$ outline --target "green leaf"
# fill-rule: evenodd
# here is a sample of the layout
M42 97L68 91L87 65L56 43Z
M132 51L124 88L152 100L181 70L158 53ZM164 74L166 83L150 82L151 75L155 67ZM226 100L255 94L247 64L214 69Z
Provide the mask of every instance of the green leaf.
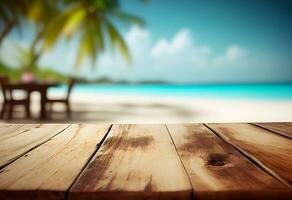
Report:
M57 15L50 21L45 29L44 34L44 50L46 50L52 47L57 41L62 34L64 34L64 30L66 26L69 22L69 24L72 24L67 26L67 31L71 31L69 29L74 25L73 22L70 22L73 15L74 17L75 16L75 12L80 9L79 5L72 7L64 12Z
M70 16L68 16L68 20L67 20L65 25L63 29L63 32L65 36L69 37L77 30L80 25L80 24L84 18L85 18L86 14L85 10L82 8L78 8L70 13Z
M108 34L109 32L109 37L111 42L112 48L118 47L119 50L126 60L127 62L131 63L132 61L128 48L123 38L117 30L113 25L113 24L108 21L106 23Z
M142 26L146 25L145 24L145 21L141 18L137 16L133 15L129 13L123 12L123 11L119 9L116 9L112 11L112 15L117 18L117 19L127 23L131 23L136 24Z
M43 49L46 50L52 47L56 42L60 36L62 32L65 22L66 24L66 19L64 16L60 15L52 19L52 20L47 26L45 29L44 34L44 42Z
M44 2L43 4L42 0L33 0L30 9L28 11L28 18L34 21L38 21L41 17L42 13L44 12L43 8Z
M85 58L89 56L92 60L93 64L96 57L97 50L94 43L94 38L90 31L86 30L88 31L85 31L80 40L79 48L75 65L77 67L79 67L84 60Z
M93 26L93 30L95 37L95 43L98 47L99 51L104 51L105 47L104 42L104 38L102 30L103 30L103 23L99 21L97 21Z

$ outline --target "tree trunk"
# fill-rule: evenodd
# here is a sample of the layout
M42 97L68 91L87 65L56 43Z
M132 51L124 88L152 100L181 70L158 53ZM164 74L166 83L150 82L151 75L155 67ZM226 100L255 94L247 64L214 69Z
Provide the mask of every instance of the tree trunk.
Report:
M30 48L30 52L31 58L30 62L29 67L34 68L37 62L40 57L41 53L40 51L38 52L37 53L36 47L40 40L41 40L43 33L43 31L39 31L33 41Z
M7 26L5 26L3 31L1 31L0 36L0 47L2 44L4 39L10 32L16 23L16 22L15 20L11 20L5 25Z

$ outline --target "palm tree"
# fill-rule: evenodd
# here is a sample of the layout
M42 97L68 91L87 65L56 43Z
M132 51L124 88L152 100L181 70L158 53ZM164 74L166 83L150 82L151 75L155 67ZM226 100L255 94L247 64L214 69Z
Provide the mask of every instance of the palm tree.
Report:
M0 5L0 26L2 30L0 34L0 44L13 28L17 28L20 30L24 23L31 22L35 25L36 34L30 48L31 61L30 66L36 66L36 62L43 51L49 49L54 46L61 37L71 39L73 36L78 37L79 42L78 55L76 59L76 66L79 66L85 59L89 58L94 66L98 55L105 50L107 40L109 40L111 48L118 48L124 57L130 62L131 59L128 48L122 36L114 24L115 19L116 20L128 23L144 24L143 20L131 14L123 12L120 8L118 0L19 0L15 1L11 0L1 0ZM36 47L42 46L41 49ZM146 0L141 1L146 2Z
M118 48L123 56L130 62L131 58L126 44L122 36L112 21L117 20L128 23L144 24L143 20L138 17L122 11L117 0L64 0L64 4L66 5L66 9L55 16L50 22L46 28L44 36L44 40L43 49L45 50L53 47L57 40L62 36L69 39L73 36L78 37L79 41L78 45L79 47L75 65L78 66L87 58L91 60L92 66L95 66L95 62L99 53L105 51L105 44L108 38L111 48Z
M0 36L0 45L4 38L15 28L19 28L20 32L25 23L31 22L35 25L36 29L36 33L31 45L30 52L31 57L31 61L30 65L35 67L35 61L39 58L40 53L35 52L35 49L40 40L43 38L44 28L49 21L52 16L58 12L57 5L56 7L57 0L19 0L15 1L7 0L1 0L0 5L0 25L2 28Z

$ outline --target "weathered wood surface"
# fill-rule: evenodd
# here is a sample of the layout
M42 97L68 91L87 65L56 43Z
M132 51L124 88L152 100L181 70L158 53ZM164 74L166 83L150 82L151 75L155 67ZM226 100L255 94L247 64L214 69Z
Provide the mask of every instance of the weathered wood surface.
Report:
M30 124L27 125L15 125L4 128L0 131L0 167L1 167L23 155L35 147L45 142L59 133L69 125L59 124L50 125Z
M3 135L5 135L16 130L21 127L25 125L21 124L0 124L0 137Z
M277 133L292 139L292 123L287 122L283 123L279 123L278 121L278 123L274 122L275 123L255 123L255 125L256 125L269 130Z
M282 199L289 199L292 197L288 188L270 175L266 173L240 153L230 145L222 140L202 124L190 124L186 125L167 125L171 136L191 181L194 191L194 199L210 199L275 199L276 197Z
M39 126L41 125L39 124L15 124L5 125L1 124L0 127L0 141L8 137L12 137L21 133L22 132L27 131L32 128Z
M94 158L88 166L83 172L70 190L69 195L69 200L85 199L89 200L94 199L112 200L139 199L190 199L192 190L189 180L180 160L165 125L114 125L108 136Z
M204 124L152 125L114 125L109 133L110 125L80 125L0 124L0 199L71 199L75 200L82 199L179 199L292 199L291 187L292 181L292 140L285 134L289 133L291 124L285 123L261 124L246 124Z
M71 125L62 132L45 143L31 151L12 163L2 169L0 175L0 199L65 199L68 190L97 149L99 144L106 134L110 126L108 125ZM45 125L47 130L54 130L54 126ZM41 134L38 130L34 134ZM47 133L46 130L41 130Z
M248 157L253 160L274 176L291 188L292 180L292 140L289 139L256 126L248 124L208 124L208 126L224 139L238 149Z

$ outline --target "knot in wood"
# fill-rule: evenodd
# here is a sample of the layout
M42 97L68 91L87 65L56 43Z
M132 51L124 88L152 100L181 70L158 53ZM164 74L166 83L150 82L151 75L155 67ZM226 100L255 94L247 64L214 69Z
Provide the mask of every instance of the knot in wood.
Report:
M225 154L219 153L210 153L208 159L208 165L217 166L223 166L225 164L226 156Z

